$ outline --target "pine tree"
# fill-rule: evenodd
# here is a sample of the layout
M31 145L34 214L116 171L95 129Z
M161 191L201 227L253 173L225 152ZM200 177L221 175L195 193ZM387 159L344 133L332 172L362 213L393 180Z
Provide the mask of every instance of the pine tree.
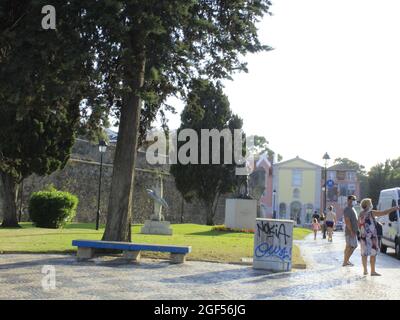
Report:
M220 132L225 129L229 129L233 141L233 129L242 129L242 120L231 112L228 99L223 93L222 86L218 83L215 85L205 80L195 80L192 85L190 94L188 96L187 103L182 113L181 118L182 122L177 134L184 129L192 129L196 132L198 139L198 144L197 148L198 152L197 164L182 164L178 156L178 164L171 165L171 172L175 178L176 186L186 200L190 201L195 198L201 200L206 210L206 223L213 226L218 202L221 195L225 193L234 191L237 182L235 172L236 168L233 153L233 142L232 144L232 153L228 155L232 160L231 164L226 163L224 156L224 149L223 147L224 139L220 139L220 164L213 164L212 139L209 139L208 164L202 164L202 157L201 153L206 151L200 147L204 142L201 137L201 129L216 129ZM185 142L178 142L178 150Z

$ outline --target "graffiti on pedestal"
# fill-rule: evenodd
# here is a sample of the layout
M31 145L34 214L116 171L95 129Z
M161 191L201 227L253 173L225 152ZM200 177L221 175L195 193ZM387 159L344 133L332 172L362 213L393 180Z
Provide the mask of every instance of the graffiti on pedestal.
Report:
M267 262L279 262L285 264L285 269L290 269L292 257L292 243L293 241L292 236L293 226L292 222L268 219L257 219L257 222L255 236L254 259Z

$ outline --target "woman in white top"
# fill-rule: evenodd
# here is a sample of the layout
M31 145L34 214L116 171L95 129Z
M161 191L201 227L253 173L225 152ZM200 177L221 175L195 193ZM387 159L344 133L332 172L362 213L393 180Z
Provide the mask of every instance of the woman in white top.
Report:
M333 230L336 223L336 214L333 210L333 206L329 206L328 211L326 215L326 221L325 219L328 235L328 242L332 242L332 240Z

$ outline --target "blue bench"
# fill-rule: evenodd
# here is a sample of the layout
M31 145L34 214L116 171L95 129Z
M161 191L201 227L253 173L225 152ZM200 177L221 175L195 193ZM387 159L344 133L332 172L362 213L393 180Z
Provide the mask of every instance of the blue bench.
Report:
M166 252L170 253L170 259L172 263L185 263L186 255L191 252L191 246L176 246L168 245L146 244L140 244L128 242L107 241L87 240L73 240L71 245L78 247L77 256L79 260L94 258L95 250L98 249L103 249L123 251L123 257L128 260L135 261L140 261L140 251L147 251Z

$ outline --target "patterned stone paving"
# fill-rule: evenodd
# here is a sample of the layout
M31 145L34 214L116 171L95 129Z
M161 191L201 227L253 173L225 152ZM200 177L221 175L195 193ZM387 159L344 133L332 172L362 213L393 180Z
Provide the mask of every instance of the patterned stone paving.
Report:
M14 254L0 255L0 299L152 299L156 300L171 299L302 299L400 299L400 261L389 255L378 256L377 270L383 273L382 277L362 276L359 250L353 254L354 267L341 268L342 253L344 244L342 233L336 233L333 244L321 239L315 241L310 237L299 243L303 254L308 264L308 269L286 273L271 274L263 271L254 270L249 266L189 261L182 265L171 265L168 261L145 259L138 263L128 263L117 257L101 257L85 262L77 262L74 255ZM56 273L55 289L47 291L42 287L42 281L46 275L42 273L43 266L54 266Z

